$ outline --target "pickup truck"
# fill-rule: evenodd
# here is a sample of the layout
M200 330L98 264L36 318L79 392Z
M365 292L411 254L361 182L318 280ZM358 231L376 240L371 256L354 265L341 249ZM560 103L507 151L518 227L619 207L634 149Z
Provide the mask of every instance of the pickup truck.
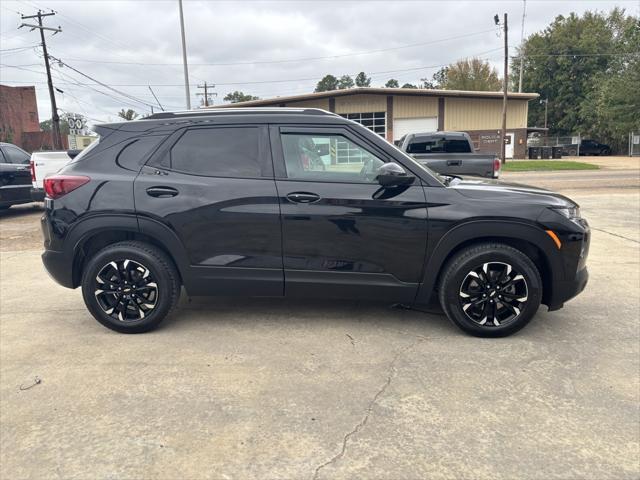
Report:
M32 201L42 202L45 196L44 187L44 177L55 174L80 152L76 150L70 150L68 151L42 151L32 153L30 162L31 178L32 183L31 196Z
M468 134L463 132L450 132L440 131L438 132L418 133L408 134L402 137L397 143L398 148L408 154L420 163L442 175L465 176L478 176L490 178L499 178L501 163L499 158L493 154L483 154L475 153L473 144Z

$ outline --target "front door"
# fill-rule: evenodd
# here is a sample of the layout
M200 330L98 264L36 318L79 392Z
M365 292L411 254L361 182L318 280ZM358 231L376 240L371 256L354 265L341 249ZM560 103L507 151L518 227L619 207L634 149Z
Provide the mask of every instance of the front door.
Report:
M181 245L180 250L186 253L184 282L190 295L214 295L283 296L283 281L280 212L274 179L267 127L251 125L219 125L215 126L186 128L173 134L143 168L136 180L134 189L137 214L142 232L153 236L154 225L160 222L177 236Z
M11 145L3 145L0 149L0 205L9 205L13 203L21 203L30 200L30 192L32 185L29 165L30 157L28 153L18 148Z
M408 302L414 299L422 275L427 239L427 216L425 192L418 178L412 186L383 189L375 180L376 170L384 163L392 159L347 127L333 128L274 127L271 136L276 172L276 182L282 212L283 260L285 275L285 296L326 296L356 298L369 298Z
M514 158L514 142L515 134L513 133L506 133L505 138L505 157L510 159Z

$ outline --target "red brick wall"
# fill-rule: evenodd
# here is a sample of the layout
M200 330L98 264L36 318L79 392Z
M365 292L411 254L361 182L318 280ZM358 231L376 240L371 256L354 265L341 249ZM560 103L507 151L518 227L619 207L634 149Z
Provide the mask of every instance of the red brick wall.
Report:
M35 87L31 86L25 87L13 87L0 85L0 141L6 141L17 145L23 148L23 133L40 132Z
M36 132L23 132L21 143L20 147L29 152L45 150L53 150L53 144L52 133L49 131L40 131ZM62 135L62 143L63 149L68 150L68 139L66 135Z
M499 155L500 151L499 130L476 130L474 131L466 131L470 136L478 153L494 154ZM526 158L526 147L527 129L507 129L507 133L515 133L514 142L514 158L518 159L522 159Z

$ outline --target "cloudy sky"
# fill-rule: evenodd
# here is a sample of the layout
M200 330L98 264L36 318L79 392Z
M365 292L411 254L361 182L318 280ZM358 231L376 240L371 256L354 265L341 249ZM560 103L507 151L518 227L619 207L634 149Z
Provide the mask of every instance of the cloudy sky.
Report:
M494 13L509 13L510 46L516 47L520 42L523 1L405 1L401 0L363 1L334 0L330 1L206 1L184 0L192 105L200 105L196 85L205 82L216 84L214 101L219 104L226 93L237 89L264 98L311 92L319 79L329 72L337 76L365 71L372 77L372 86L381 86L390 78L417 84L421 78L430 77L440 67L462 58L475 56L487 59L501 70L502 41L493 22ZM56 93L59 109L81 113L96 122L113 120L120 108L131 108L143 114L158 105L150 92L151 86L165 110L185 109L178 7L178 0L66 0L1 0L0 5L0 83L8 85L36 85L40 119L45 120L51 113L38 31L17 28L21 22L19 14L32 15L39 9L56 11L57 15L46 19L46 25L62 28L63 32L53 36L47 32L48 53L69 65L53 64L54 85L65 93ZM557 15L590 10L608 11L618 5L637 15L640 11L640 0L594 1L527 0L525 35L544 29Z

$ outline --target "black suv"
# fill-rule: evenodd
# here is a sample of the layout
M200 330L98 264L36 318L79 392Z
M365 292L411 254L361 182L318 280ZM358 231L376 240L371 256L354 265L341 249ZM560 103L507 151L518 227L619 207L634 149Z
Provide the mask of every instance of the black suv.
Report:
M530 187L438 176L365 127L321 109L269 109L230 109L156 114L144 120L97 126L100 138L53 177L45 179L46 201L42 224L45 240L44 265L56 281L69 288L81 286L85 303L95 318L110 329L130 333L147 331L157 326L176 304L183 285L190 296L217 295L312 297L372 299L409 305L426 304L437 297L448 317L465 331L478 336L504 336L519 330L533 317L542 302L554 311L586 287L589 228L574 202L560 195Z

